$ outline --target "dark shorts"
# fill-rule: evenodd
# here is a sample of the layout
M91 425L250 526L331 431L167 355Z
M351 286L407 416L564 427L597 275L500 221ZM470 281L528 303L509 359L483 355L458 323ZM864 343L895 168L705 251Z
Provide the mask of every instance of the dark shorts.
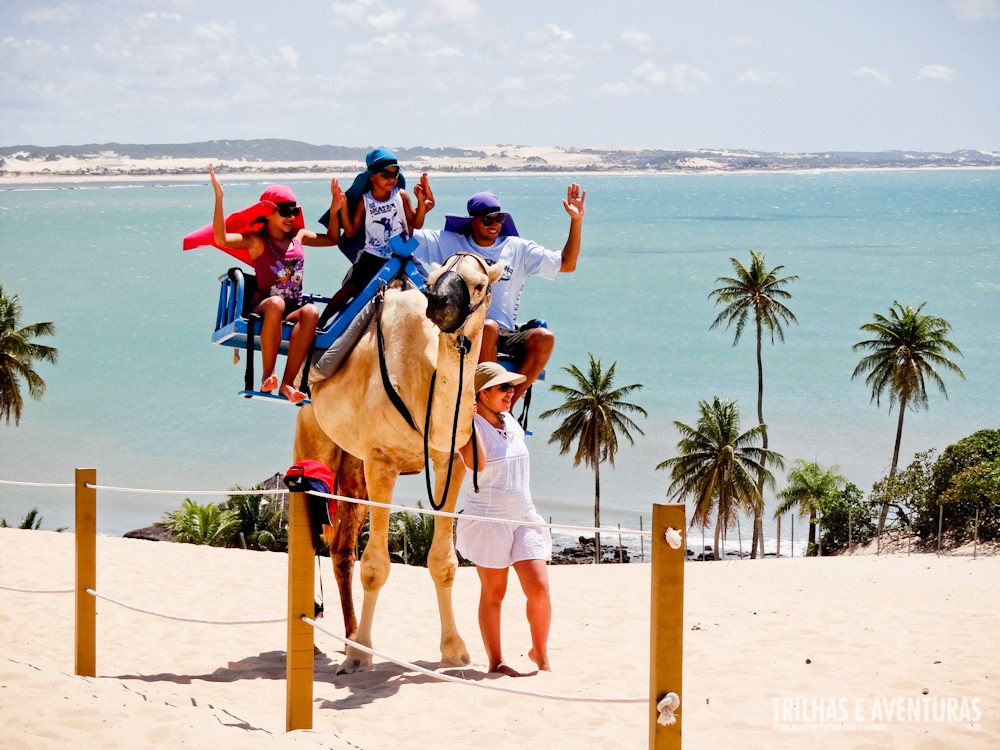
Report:
M500 326L497 348L499 354L507 355L513 359L515 363L520 363L524 357L524 346L531 329L516 330L512 331Z
M387 259L375 255L367 252L362 252L353 266L352 266L344 280L344 285L349 285L358 291L362 289L370 282L386 263Z

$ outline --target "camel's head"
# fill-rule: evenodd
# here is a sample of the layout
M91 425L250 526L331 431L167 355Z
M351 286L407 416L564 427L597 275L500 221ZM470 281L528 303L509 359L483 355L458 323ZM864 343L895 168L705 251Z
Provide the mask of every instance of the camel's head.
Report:
M488 309L492 283L499 279L503 269L501 265L489 265L481 256L462 252L450 256L443 265L430 276L427 283L427 317L444 332L453 333L459 330L473 314L485 304Z

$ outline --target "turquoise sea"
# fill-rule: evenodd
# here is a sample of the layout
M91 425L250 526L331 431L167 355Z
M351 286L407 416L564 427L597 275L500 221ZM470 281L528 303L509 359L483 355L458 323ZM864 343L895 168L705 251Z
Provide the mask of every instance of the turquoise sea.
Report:
M588 351L617 367L618 384L642 383L633 400L650 412L634 447L625 442L613 467L601 466L602 520L605 525L648 526L651 503L664 500L669 477L653 468L676 450L674 421L695 422L698 402L717 395L738 401L746 427L756 422L756 377L752 334L734 348L732 331L708 329L718 312L708 296L718 276L729 275L731 256L745 261L752 247L800 278L789 287L799 325L788 326L785 343L764 346L765 412L772 445L790 465L796 457L839 466L849 480L866 490L889 469L897 415L873 404L863 380L851 381L860 326L898 300L950 320L967 380L945 376L949 399L931 390L929 410L906 414L901 463L928 447L940 449L978 429L1000 427L1000 171L881 171L826 173L432 177L438 203L426 226L440 227L445 212L462 212L468 194L493 188L514 216L522 234L559 249L568 225L560 201L571 178L588 189L584 244L577 272L550 282L529 280L520 318L544 317L558 337L547 383L568 382L562 366L586 363ZM71 484L74 467L95 467L100 485L212 491L251 485L290 465L295 408L238 398L243 366L232 366L232 350L210 345L219 277L232 263L212 247L181 253L181 236L211 220L211 191L206 177L183 182L19 187L0 190L0 278L8 292L20 295L26 322L55 321L60 361L39 368L49 387L43 401L27 403L20 427L0 425L0 479ZM593 474L546 442L556 423L539 421L536 414L559 403L543 384L532 404L532 486L539 512L557 522L589 524L593 519ZM113 535L151 523L183 499L167 495L101 493L98 531ZM73 526L72 491L0 486L0 514L13 524L29 507L40 507L45 527ZM335 249L309 249L306 265L306 290L327 293L335 289L348 264ZM313 225L328 200L326 179L290 180ZM266 181L226 182L226 206L232 210L255 201ZM403 478L396 497L410 506L423 496L423 478Z

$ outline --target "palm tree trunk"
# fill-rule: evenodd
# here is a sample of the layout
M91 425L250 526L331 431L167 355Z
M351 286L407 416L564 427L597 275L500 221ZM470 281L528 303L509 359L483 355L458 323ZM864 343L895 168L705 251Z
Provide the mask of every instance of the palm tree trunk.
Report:
M596 431L594 437L594 455L595 489L595 527L600 528L600 505L599 452L599 448ZM601 539L599 531L595 531L595 564L600 564L601 560Z
M889 475L889 482L890 486L897 472L902 433L905 411L907 404L907 394L901 394L899 405L899 415L892 462ZM881 536L886 522L889 509L889 498L883 501L879 517L876 536Z
M714 541L713 556L714 560L720 560L720 545L721 531L723 522L721 513L717 520L714 535Z
M815 510L811 510L809 516L809 529L807 545L807 555L810 549L814 550L816 541L816 514Z
M763 490L765 479L763 468L758 477L757 488L761 505L754 508L754 518L751 551L751 558L763 558ZM756 348L758 379L758 400L757 405L758 421L760 425L764 425L763 410L763 379L761 325L759 312L757 318L757 335ZM768 446L768 436L765 428L762 435L762 448L766 450Z

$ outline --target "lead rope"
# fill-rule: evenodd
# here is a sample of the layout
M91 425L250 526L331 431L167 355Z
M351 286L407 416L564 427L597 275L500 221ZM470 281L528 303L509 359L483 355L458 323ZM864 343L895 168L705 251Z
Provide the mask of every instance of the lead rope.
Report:
M426 487L431 508L436 511L440 510L444 507L450 486L454 464L458 424L464 376L464 359L471 349L471 342L466 336L460 336L456 339L455 348L460 352L460 361L458 385L451 440L449 460L443 494L440 503L436 502L431 486L430 473L429 446L429 437L431 408L437 373L436 369L432 376L425 420L424 439L424 452Z

